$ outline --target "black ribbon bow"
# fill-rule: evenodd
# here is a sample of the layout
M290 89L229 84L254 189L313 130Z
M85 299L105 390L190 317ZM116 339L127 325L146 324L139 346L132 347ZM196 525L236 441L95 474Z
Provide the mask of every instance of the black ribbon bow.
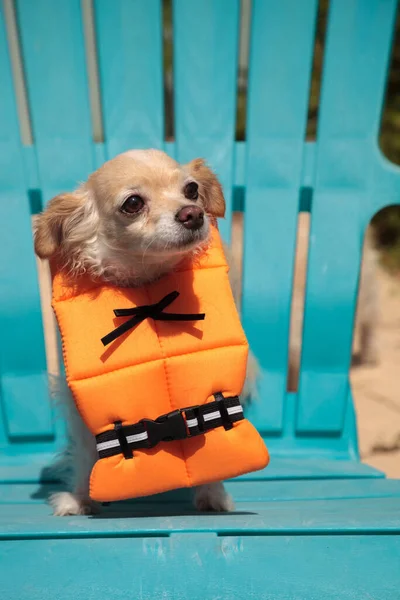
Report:
M132 318L123 323L101 339L104 346L109 344L126 332L133 328L147 318L151 318L155 320L164 321L193 321L204 320L205 313L195 314L163 313L164 309L168 307L173 302L178 298L179 292L175 291L168 294L157 303L150 305L146 305L132 308L122 309L115 309L114 313L116 317L121 317L132 316Z

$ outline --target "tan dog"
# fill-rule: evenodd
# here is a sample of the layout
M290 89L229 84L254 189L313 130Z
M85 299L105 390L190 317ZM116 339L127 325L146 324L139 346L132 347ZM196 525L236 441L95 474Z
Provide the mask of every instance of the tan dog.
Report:
M199 159L182 166L159 150L131 150L109 161L89 177L88 181L74 192L59 195L50 201L45 211L36 219L35 250L39 257L48 259L56 255L73 278L83 273L124 286L138 286L152 281L173 270L185 256L201 251L207 243L211 221L225 214L225 202L220 184L212 171ZM89 498L89 475L97 456L94 439L78 415L73 401L67 392L66 403L71 442L65 457L73 473L69 491L53 495L51 501L56 515L84 514L94 509ZM233 505L222 484L216 483L199 487L195 491L195 506L201 510L229 511Z

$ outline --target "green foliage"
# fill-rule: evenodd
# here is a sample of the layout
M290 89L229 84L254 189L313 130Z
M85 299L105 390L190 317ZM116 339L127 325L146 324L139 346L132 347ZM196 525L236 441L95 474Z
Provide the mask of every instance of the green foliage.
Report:
M380 141L380 145L385 155L393 162L400 164L400 42L400 11L397 19L394 40L398 43L393 43L392 60L388 78L388 82L385 106L382 117L382 123Z
M382 263L388 270L395 271L400 271L400 206L391 206L380 211L373 219L373 223L377 245L381 251Z

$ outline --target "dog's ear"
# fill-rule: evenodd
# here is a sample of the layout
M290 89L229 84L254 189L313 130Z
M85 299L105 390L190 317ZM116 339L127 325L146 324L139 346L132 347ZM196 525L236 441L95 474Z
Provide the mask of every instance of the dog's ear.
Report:
M199 183L200 189L200 194L203 200L206 211L214 217L224 217L225 213L226 205L221 185L213 171L208 167L203 159L199 158L187 164L185 168L194 178Z
M61 194L50 200L44 212L37 216L35 220L34 230L34 241L35 251L38 256L43 259L52 257L57 251L59 251L66 236L71 229L80 222L83 215L83 208L85 199L84 195L77 192Z

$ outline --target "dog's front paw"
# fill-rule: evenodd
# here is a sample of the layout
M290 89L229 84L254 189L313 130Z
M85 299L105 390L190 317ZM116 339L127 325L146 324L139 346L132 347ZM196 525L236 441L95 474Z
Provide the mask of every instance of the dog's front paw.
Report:
M82 515L95 514L98 510L98 506L89 498L79 496L69 492L59 492L51 495L49 499L50 506L52 507L54 516L67 516Z
M234 504L232 498L227 493L222 483L221 482L217 482L200 486L195 490L194 503L196 509L200 511L205 511L228 512L234 510Z

